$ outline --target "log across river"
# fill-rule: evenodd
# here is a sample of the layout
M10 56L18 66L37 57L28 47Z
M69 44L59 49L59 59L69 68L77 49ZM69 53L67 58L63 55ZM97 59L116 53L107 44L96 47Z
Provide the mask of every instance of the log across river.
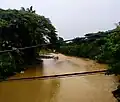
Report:
M26 80L22 80L8 81L0 82L0 102L116 102L116 100L113 96L111 92L116 88L117 84L117 78L113 76L107 76L102 73L99 73L90 75L82 76L78 76L68 77L58 78L58 77L50 79L44 79ZM31 67L23 73L14 75L9 79L14 79L30 77L47 76L53 75L51 76L58 75L65 74L82 72L98 70L105 70L107 66L103 64L99 64L91 60L81 58L69 57L61 54L57 54L58 57L59 55L59 60L49 59L43 59L43 64Z

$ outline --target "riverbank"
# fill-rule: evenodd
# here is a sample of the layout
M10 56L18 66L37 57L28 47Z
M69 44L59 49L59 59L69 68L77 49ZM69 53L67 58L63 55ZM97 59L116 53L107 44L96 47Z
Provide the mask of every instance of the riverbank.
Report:
M21 73L17 73L17 74L9 78L13 78L13 79L18 77L18 78L31 77L29 76L33 77L36 76L34 77L39 77L39 72L38 75L36 71L36 75L34 72L34 75L31 76L31 73L30 75L26 73L30 73L28 72L34 70L30 68L36 67L34 68L37 68L35 69L39 71L43 70L43 69L47 71L49 71L49 74L46 73L45 75L50 76L48 75L62 74L70 74L71 72L74 73L83 72L100 71L105 70L107 69L107 65L105 64L100 64L92 60L87 59L83 58L79 58L75 57L67 56L64 55L59 53L60 54L50 53L49 55L56 57L58 56L59 58L59 60L49 59L44 59L44 58L41 60L44 62L37 65L26 66L28 67L24 69L28 69L23 73L21 77L19 77L17 76L21 75ZM56 66L60 65L61 67L61 70L60 69L60 68L56 68L52 69L53 70L56 70L53 72L51 72L51 69L50 71L51 68L53 65L55 66ZM45 69L43 68L47 65L44 66L44 63L47 63L49 65L50 65L50 66L47 66L48 67L50 67L50 68L50 69ZM63 67L64 63L67 63L68 66L65 67L67 68L63 68ZM75 66L78 67L76 71L71 67L74 67ZM41 69L38 69L37 66L41 66ZM51 65L50 63L48 63L46 62L50 62L49 61L53 64L52 66ZM60 71L63 69L62 68L64 69L64 72Z
M0 101L5 102L9 102L7 101L14 102L41 102L82 102L116 102L116 99L113 97L112 92L116 87L116 78L113 76L106 76L103 74L92 74L94 75L81 76L77 76L69 77L59 78L32 80L22 80L6 82L1 82L0 85ZM70 73L77 72L81 72L99 69L99 70L103 69L107 66L106 65L102 65L95 62L91 60L88 60L80 58L66 56L62 54L54 54L55 56L59 56L59 60L49 59L43 59L43 63L44 64L31 67L23 73L21 75L20 73L13 76L10 78L20 78L24 77L41 76L50 75Z

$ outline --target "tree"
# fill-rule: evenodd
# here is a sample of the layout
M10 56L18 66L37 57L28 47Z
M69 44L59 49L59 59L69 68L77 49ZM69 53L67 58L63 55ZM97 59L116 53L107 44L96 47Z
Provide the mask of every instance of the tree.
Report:
M22 6L20 10L22 11L25 11L25 8L23 7Z
M53 44L55 44L58 38L57 37L56 31L55 27L54 27L49 19L39 15L35 13L35 9L34 11L32 6L26 10L23 6L21 9L22 10L12 10L10 9L6 10L0 9L0 43L1 47L0 50L6 50L14 48L18 48L31 46L39 44L43 44L51 42ZM16 65L18 69L18 67L29 62L34 62L31 60L35 60L37 51L35 48L30 48L32 49L20 50L19 52L15 52L15 51L10 53L13 59L15 60L11 59L13 63L14 62L15 62L15 66ZM2 67L0 68L5 68L3 67ZM16 71L14 70L13 70L11 71Z
M22 11L26 11L31 13L35 13L35 10L33 10L33 6L29 6L31 7L26 9L23 7L22 6L20 10Z

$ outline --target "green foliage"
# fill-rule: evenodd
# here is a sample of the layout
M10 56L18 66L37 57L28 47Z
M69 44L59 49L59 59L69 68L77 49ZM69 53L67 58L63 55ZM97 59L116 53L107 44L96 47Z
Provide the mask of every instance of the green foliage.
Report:
M86 33L85 37L79 38L79 37L74 39L73 42L60 47L60 52L65 54L68 55L81 57L85 57L96 60L97 61L101 63L105 63L109 64L110 68L109 66L109 74L120 74L120 27L118 26L117 25L116 29L111 30L111 31L102 32L87 34Z
M39 53L39 55L45 55L53 52L52 51L51 49L41 49Z
M120 75L120 21L116 28L110 31L102 32L87 34L86 33L85 37L79 38L79 37L74 39L72 43L64 44L64 45L60 47L60 52L65 54L68 55L81 57L85 57L93 59L101 63L107 63L109 66L109 70L108 68L107 74L111 74ZM120 100L120 88L119 86L117 90L113 91L113 95L119 100Z
M8 22L6 20L0 19L0 27L4 27L8 25Z
M108 36L107 36L105 40L106 40L106 42L102 47L102 51L100 56L99 54L100 57L98 58L103 60L104 58L104 62L107 62L110 66L110 68L109 69L111 74L114 74L112 73L116 74L120 74L120 27L116 27L118 28L114 29L112 33Z
M26 9L22 7L21 10L13 10L9 9L7 10L0 9L0 47L1 45L0 50L8 50L13 48L18 48L30 46L40 44L51 43L54 45L49 47L51 49L55 48L55 44L57 40L57 37L56 30L49 19L39 15L35 13L35 9L34 11L32 5L31 7ZM42 48L37 49L33 48L32 49L28 49L20 51L19 50L17 51L12 52L11 55L14 60L12 59L13 62L7 64L7 60L3 61L4 60L0 58L2 64L1 69L7 68L12 69L13 67L13 70L16 67L19 71L19 68L20 66L29 62L29 63L34 59L35 59L37 51L41 49ZM13 64L14 61L15 64L14 64L16 66L14 67L11 65ZM0 56L4 56L4 54L1 54ZM12 72L16 71L15 70L10 71ZM8 59L7 55L5 58ZM5 65L10 67L5 67ZM6 72L4 69L3 72L5 71ZM9 73L9 70L8 71Z
M12 53L6 53L1 55L0 56L0 78L4 78L8 76L13 74L13 72L16 72L16 68L15 61L12 55L10 54Z
M60 51L65 54L74 56L83 57L87 57L93 59L94 59L95 55L98 55L96 54L100 53L100 49L99 51L100 48L94 45L96 44L94 44L95 42L90 43L92 44L88 43L82 43L78 45L79 44L75 44L71 45L72 44L65 46L61 46L61 47Z

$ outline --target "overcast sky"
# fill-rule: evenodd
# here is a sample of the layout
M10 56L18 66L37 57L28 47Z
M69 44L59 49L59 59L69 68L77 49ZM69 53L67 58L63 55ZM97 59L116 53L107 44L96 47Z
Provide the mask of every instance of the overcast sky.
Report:
M72 38L78 36L82 36L87 33L101 31L113 29L116 26L113 24L120 21L120 0L1 0L0 7L1 8L7 9L9 8L16 9L20 9L20 7L24 7L26 8L32 6L33 6L37 13L41 15L43 15L51 20L53 24L56 28L58 32L58 34L66 39Z

